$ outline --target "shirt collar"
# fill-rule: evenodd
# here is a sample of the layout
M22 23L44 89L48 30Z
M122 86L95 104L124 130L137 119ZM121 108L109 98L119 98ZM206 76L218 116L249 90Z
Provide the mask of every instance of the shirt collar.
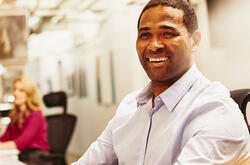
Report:
M197 68L195 64L193 64L191 68L178 80L171 86L165 91L158 96L163 102L166 106L169 111L172 112L174 108L181 99L184 96L201 74ZM152 86L152 82L151 82L137 95L136 99L137 103L137 107L141 106L147 103L148 99L150 99L153 95Z
M172 112L175 107L182 98L192 86L201 74L198 70L195 64L193 64L191 68L178 80L171 86L159 96L166 106L169 111Z
M148 83L146 87L143 89L142 90L136 97L137 105L137 109L140 105L141 106L147 103L147 102L150 98L151 97L153 96L152 86L152 82L151 82L149 83Z

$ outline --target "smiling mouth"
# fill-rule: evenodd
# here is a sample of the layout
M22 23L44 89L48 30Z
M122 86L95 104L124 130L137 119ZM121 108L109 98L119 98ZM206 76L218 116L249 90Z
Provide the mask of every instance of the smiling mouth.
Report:
M160 58L147 58L147 61L152 62L159 63L160 62L164 62L168 60L168 57L162 57Z

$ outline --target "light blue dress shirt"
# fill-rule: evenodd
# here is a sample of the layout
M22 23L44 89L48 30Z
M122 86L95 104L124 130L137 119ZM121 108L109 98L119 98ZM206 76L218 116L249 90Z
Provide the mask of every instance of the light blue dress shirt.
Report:
M153 95L150 83L143 89L134 92L126 96L119 106L116 114L98 139L94 142L80 159L71 165L109 165L113 164L126 165L207 165L222 164L235 165L248 158L249 156L250 139L248 130L237 104L230 98L229 92L222 84L215 82L211 82L202 75L194 64L181 78L154 100L156 106L152 109L152 99Z

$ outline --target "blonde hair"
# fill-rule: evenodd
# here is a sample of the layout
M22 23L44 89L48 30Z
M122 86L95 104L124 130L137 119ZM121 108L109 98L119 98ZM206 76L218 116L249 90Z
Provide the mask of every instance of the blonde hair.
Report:
M21 76L15 80L13 84L13 88L17 82L21 82L23 86L24 90L27 95L27 100L26 105L27 109L23 114L15 104L14 107L9 114L10 120L11 118L11 123L9 124L13 125L17 123L18 127L21 128L22 128L26 118L27 118L31 111L36 110L40 110L40 106L38 94L37 85L34 81L24 76Z

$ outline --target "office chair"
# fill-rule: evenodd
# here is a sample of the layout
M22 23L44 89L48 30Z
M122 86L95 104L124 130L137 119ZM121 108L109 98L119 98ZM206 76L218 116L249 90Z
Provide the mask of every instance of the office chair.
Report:
M54 107L59 106L63 107L63 114L51 115L46 117L46 118L48 125L48 139L50 147L50 151L48 155L42 155L41 158L45 160L49 161L53 163L53 165L66 165L65 153L70 140L73 133L76 122L76 116L71 114L67 114L67 96L65 92L59 91L61 92L56 92L47 94L43 96L43 100L46 106L49 107Z
M250 127L249 123L250 124L247 119L247 111L246 113L247 109L246 110L247 106L247 103L250 102L250 89L236 89L238 90L234 90L230 91L230 94L231 96L234 100L239 106L239 109L240 107L242 113L243 113L245 121L247 124L249 131L250 134Z

